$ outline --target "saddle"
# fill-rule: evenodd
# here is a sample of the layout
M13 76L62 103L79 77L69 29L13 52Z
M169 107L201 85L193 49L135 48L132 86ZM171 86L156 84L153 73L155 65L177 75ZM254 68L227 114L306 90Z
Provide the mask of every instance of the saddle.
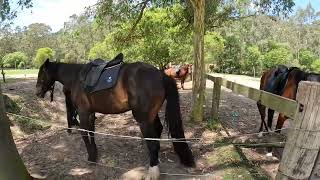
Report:
M113 60L107 62L101 59L96 59L89 63L85 65L85 66L80 74L80 79L82 87L87 93L91 93L105 89L111 88L116 84L118 77L118 75L123 63L123 55L121 52L120 54L116 56Z

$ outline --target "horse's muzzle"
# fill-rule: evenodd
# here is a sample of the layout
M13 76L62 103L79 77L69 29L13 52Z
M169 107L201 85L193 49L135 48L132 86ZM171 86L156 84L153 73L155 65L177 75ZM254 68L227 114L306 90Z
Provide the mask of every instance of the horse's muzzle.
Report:
M46 93L41 90L38 90L37 88L36 92L36 96L40 98L44 98Z

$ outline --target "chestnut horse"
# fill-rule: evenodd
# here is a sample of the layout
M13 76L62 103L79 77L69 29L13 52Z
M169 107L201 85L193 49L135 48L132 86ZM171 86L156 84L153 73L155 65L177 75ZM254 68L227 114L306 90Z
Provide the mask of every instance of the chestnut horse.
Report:
M277 95L281 95L286 82L286 81L288 74L288 69L285 65L280 65L267 71L263 73L263 74L260 81L260 90L263 90ZM272 122L274 114L274 110L269 108L268 109L268 124L267 126L265 122L266 112L266 106L262 105L258 100L257 104L258 108L261 118L261 124L259 130L259 132L263 131L263 127L264 125L267 132L269 127L270 130L272 126Z
M50 62L47 60L40 68L36 88L36 96L43 98L55 81L62 83L71 93L71 99L78 111L80 122L80 128L85 129L90 131L94 131L94 113L97 112L105 114L116 114L125 112L131 110L134 117L138 123L144 138L160 138L163 127L159 119L158 113L164 101L167 101L166 106L165 119L169 126L169 132L173 138L182 139L179 141L173 141L173 147L183 165L190 167L195 166L193 155L188 145L185 141L185 137L182 122L179 101L179 96L175 80L166 75L151 65L139 62L133 63L124 63L120 69L117 81L114 87L107 89L91 93L86 93L83 88L80 79L80 75L87 66L84 64L70 64ZM159 141L151 140L145 140L149 151L150 164L148 177L156 180L160 175L158 166L159 162L158 155L160 147ZM88 154L88 161L97 162L97 149L94 138L94 133L89 133L82 131L81 134L86 146ZM113 59L116 60L123 59L122 52Z
M308 73L301 70L297 68L296 68L290 72L288 78L288 82L287 82L283 92L282 95L284 97L295 100L296 98L297 91L299 82L302 81L311 81L320 82L320 74L312 73ZM284 114L280 113L277 121L276 128L277 132L280 132L286 119L289 119Z
M184 84L185 80L190 73L191 77L192 80L192 64L188 64L186 65L185 65L181 67L177 70L176 69L172 67L165 69L164 70L165 74L173 78L180 79L181 84L181 88L184 89Z

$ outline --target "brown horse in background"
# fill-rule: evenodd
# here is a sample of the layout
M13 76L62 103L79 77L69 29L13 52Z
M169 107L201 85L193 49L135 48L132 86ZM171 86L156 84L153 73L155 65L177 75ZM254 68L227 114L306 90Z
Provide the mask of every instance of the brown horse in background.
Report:
M164 69L165 74L171 77L176 79L180 79L181 84L181 88L184 89L184 83L188 75L190 74L192 80L192 64L188 64L186 65L185 65L181 67L177 70L176 68L170 67L166 69Z
M320 82L320 74L312 73L308 73L301 70L297 68L295 68L289 73L288 80L285 87L283 92L282 95L284 97L295 100L296 98L297 91L298 87L300 81L309 81ZM276 130L278 130L278 132L280 132L282 127L283 127L284 122L289 118L284 115L285 114L280 113L277 121Z
M264 72L261 78L260 83L260 90L263 90L277 95L281 95L286 81L288 69L285 65L280 65L276 67ZM262 105L258 100L257 105L261 118L261 124L259 130L259 132L263 131L263 127L264 125L267 132L269 127L270 130L272 126L272 122L274 114L274 110L269 108L268 109L268 124L267 126L265 121L266 113L266 106Z

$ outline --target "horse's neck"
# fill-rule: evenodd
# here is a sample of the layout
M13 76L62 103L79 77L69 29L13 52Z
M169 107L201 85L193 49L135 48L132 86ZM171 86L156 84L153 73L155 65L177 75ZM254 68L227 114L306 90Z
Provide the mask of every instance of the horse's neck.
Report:
M81 70L83 66L84 65L76 64L57 63L55 63L54 79L64 85L67 89L71 89L72 85L76 82L79 81L79 73Z

